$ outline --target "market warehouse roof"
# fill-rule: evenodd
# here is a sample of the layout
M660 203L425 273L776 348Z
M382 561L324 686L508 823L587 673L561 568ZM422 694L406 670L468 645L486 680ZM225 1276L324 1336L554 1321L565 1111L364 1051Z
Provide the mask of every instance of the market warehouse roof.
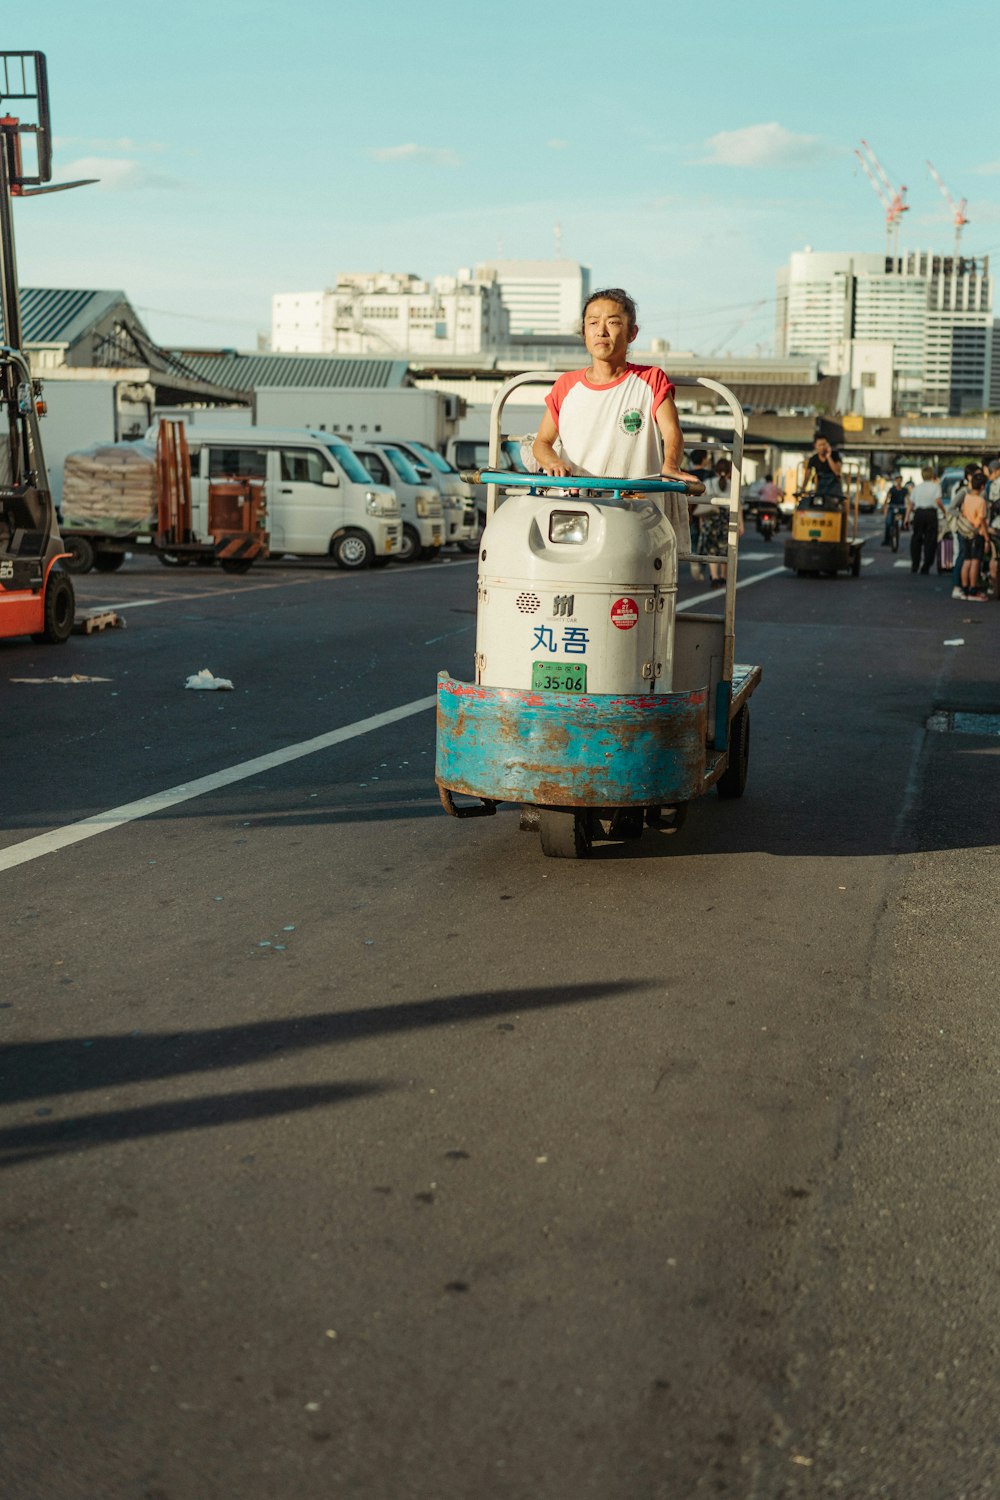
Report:
M240 353L234 351L174 350L173 357L202 378L232 389L247 392L260 388L381 389L403 388L409 384L407 361L370 358L348 358L318 354L312 355Z
M124 292L117 289L19 288L23 344L32 358L33 372L45 379L84 378L89 371L127 372L135 380L153 385L157 402L172 403L180 399L198 399L229 404L243 403L243 393L198 376L154 343ZM7 337L0 317L0 343Z
M73 344L109 313L129 303L124 291L105 290L20 288L21 316L24 341L27 345L52 344ZM2 316L0 312L0 330L6 339Z

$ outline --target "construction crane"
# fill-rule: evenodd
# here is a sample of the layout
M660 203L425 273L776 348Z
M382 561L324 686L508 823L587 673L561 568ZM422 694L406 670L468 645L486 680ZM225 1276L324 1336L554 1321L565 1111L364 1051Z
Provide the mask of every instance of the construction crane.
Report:
M907 186L894 187L871 146L866 140L862 139L861 144L862 150L855 148L855 154L885 210L886 234L886 254L894 257L898 252L899 226L902 215L910 209L906 201Z
M929 159L926 164L931 175L952 211L955 234L955 245L954 254L957 261L960 257L962 228L969 222L965 212L967 205L967 199L963 198L960 203L956 203L950 191Z

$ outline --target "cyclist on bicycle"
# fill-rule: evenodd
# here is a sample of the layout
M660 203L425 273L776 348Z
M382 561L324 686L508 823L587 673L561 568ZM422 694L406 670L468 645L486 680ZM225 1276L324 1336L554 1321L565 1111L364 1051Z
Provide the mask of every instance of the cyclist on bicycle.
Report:
M909 487L903 484L901 475L897 473L892 476L892 483L886 495L885 506L885 532L884 539L881 545L888 547L891 543L891 536L894 518L898 518L901 525L909 493Z

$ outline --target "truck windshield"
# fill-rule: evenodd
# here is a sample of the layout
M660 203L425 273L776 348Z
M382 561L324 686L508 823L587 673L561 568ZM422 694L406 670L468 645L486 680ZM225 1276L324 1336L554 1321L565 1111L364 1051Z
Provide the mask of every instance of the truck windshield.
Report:
M412 485L420 485L422 481L411 463L402 453L399 449L391 446L384 446L383 451L395 469L399 477L404 483Z
M421 442L410 440L409 444L410 448L429 464L433 469L442 474L453 474L458 472L442 455Z
M342 444L334 443L327 444L332 455L347 477L353 482L367 485L371 483L370 477L352 450Z

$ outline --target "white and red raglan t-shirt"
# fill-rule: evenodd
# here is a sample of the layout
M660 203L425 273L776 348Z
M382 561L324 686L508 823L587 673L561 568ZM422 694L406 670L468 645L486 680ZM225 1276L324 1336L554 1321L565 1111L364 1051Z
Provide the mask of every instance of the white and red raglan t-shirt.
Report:
M674 387L661 368L629 365L618 379L604 386L591 383L584 369L563 374L555 383L544 401L558 428L562 457L577 475L596 477L653 477L661 471L662 443L654 417L665 399L673 394Z
M585 369L562 374L544 400L558 428L561 456L577 476L644 478L660 475L662 462L662 440L654 418L664 400L673 395L675 387L661 368L628 364L620 378L604 386L590 383ZM687 505L684 496L668 494L657 497L674 527L682 552L691 549Z

